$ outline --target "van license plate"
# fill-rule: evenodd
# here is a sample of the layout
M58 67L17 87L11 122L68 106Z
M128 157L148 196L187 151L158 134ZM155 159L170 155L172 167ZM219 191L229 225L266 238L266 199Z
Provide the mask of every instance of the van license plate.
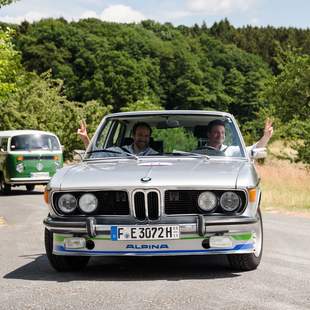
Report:
M34 172L36 173L31 173L31 177L34 178L41 178L39 179L44 178L49 178L49 172Z

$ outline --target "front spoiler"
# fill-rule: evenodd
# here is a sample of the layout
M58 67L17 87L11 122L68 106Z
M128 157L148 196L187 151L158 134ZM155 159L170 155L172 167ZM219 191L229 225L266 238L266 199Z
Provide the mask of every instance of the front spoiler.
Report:
M84 221L76 222L69 222L58 221L49 217L44 220L45 227L53 233L53 254L58 255L81 256L132 256L141 255L145 256L190 255L229 254L254 253L255 249L256 234L259 228L259 223L256 218L243 217L222 219L221 221L198 217L196 223L190 223L178 224L180 227L180 239L174 240L155 240L115 241L111 240L111 225L104 225L96 224L95 218L88 218ZM232 241L232 245L228 248L206 248L201 244L212 236L228 236ZM80 249L71 249L65 247L65 239L78 236L90 240L95 244L93 249L84 248Z

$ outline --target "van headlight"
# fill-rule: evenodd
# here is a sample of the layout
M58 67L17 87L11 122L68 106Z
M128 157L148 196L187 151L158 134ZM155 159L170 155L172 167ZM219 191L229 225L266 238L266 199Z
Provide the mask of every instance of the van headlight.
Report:
M223 209L228 212L232 212L234 211L240 206L241 202L240 197L234 192L229 191L224 193L223 193L220 199L220 204Z
M217 205L217 199L216 195L212 192L208 191L205 191L200 194L198 198L198 204L200 208L204 211L212 211Z
M81 196L79 200L79 207L82 211L86 213L90 213L97 209L98 204L98 200L95 195L90 193L86 193Z
M63 194L58 200L58 206L61 211L66 214L72 213L75 210L77 206L77 201L75 197L71 194Z

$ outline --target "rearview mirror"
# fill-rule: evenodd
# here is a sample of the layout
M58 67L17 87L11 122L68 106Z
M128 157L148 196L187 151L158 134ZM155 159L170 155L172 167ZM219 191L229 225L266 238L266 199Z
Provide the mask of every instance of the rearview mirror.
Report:
M156 127L159 129L176 128L178 128L180 125L178 120L170 120L168 119L164 121L158 123Z

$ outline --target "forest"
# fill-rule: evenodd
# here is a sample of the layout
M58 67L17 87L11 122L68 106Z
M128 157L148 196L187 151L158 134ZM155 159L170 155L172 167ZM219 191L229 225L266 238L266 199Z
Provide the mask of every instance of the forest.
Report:
M169 23L162 24L149 19L136 24L109 23L96 19L85 19L70 22L61 19L45 19L31 23L24 21L20 25L0 23L0 130L31 128L55 132L66 147L66 157L70 156L71 150L83 147L76 133L80 119L85 119L91 134L102 118L106 113L121 111L155 109L189 109L218 110L232 113L238 121L247 143L254 142L262 133L264 121L268 116L274 121L275 133L273 139L283 139L290 142L297 153L295 160L310 165L310 29L263 27L246 26L238 29L225 19L212 25L175 26Z

